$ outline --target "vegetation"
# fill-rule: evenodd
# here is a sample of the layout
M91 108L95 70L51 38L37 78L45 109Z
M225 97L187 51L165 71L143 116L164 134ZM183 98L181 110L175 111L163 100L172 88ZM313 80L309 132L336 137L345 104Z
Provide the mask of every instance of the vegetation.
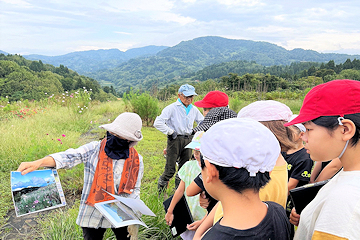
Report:
M95 80L88 77L82 76L62 65L58 68L48 64L44 64L40 61L30 61L18 55L8 55L0 54L0 100L8 102L23 100L39 100L64 92L74 92L80 89L88 89L91 93L91 98L95 100L104 101L115 98L114 93L110 88L108 92L104 92L99 83Z
M121 112L126 111L126 104L120 100L101 102L92 100L86 103L87 110L80 112L79 107L83 105L83 98L73 98L65 95L65 102L60 101L64 95L60 94L50 99L39 101L28 101L7 103L5 107L0 107L0 130L2 134L0 141L0 176L3 180L0 184L0 193L2 197L0 203L4 207L0 208L0 236L6 236L7 232L2 226L6 223L6 216L9 210L13 209L11 194L9 190L10 180L9 171L15 171L22 161L32 161L43 157L51 153L63 151L69 148L74 148L93 140L97 140L105 135L105 131L97 126L113 121ZM144 158L145 170L141 188L141 199L153 210L157 217L142 216L144 221L150 228L140 228L139 239L172 239L169 227L164 222L164 212L162 204L162 198L158 198L156 182L158 176L162 173L165 162L162 151L166 145L166 137L159 131L151 127L143 127L143 140L135 147ZM40 224L36 232L36 236L42 239L82 239L82 229L75 224L83 182L83 166L79 165L69 170L59 170L60 179L67 199L77 199L72 206L43 212L42 220L37 220ZM249 96L240 92L231 94L230 105L236 110L252 102L243 98L253 96L249 91ZM278 99L288 104L296 112L300 108L301 100ZM176 99L176 95L172 95L167 102L159 102L153 97L151 101L157 102L160 109ZM130 99L148 95L136 93L131 93ZM106 239L112 239L114 234L110 231L106 231ZM173 194L173 188L167 190L168 195ZM200 100L204 95L199 95L193 101ZM38 199L31 199L33 203ZM173 179L170 185L174 185Z
M123 97L124 103L125 101L126 110L132 112L136 112L141 118L146 125L147 126L152 126L153 123L155 119L159 112L159 107L158 100L147 93L143 93L141 94L132 92L131 90L128 94L125 93Z

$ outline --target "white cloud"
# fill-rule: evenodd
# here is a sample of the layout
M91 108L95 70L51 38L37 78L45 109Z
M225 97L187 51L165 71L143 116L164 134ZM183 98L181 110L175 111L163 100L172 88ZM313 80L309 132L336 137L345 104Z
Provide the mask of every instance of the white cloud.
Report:
M286 19L286 15L282 14L284 15L276 15L272 18L274 18L274 20L279 21L285 21Z
M126 35L132 35L132 33L119 31L114 31L114 33Z
M195 22L197 20L190 17L185 17L178 14L172 13L162 13L160 14L156 14L152 15L152 19L158 21L173 22L181 24L179 25L184 25Z
M119 0L89 0L85 2L81 0L0 0L1 7L0 16L0 30L1 50L11 53L33 53L51 55L59 55L74 51L117 48L122 50L150 45L158 45L173 46L182 41L204 36L220 36L235 39L242 39L271 42L290 49L298 47L320 51L354 51L359 48L359 31L357 18L360 4L354 0L347 0L342 4L330 1L313 2L307 1L300 3L270 0L176 0L135 0L131 1Z
M15 5L19 7L25 7L23 8L30 7L31 7L31 4L24 0L0 0L0 2L3 2L8 4Z
M261 0L218 0L218 3L221 4L226 5L230 7L237 6L250 7L264 5Z
M131 12L136 12L143 11L147 12L156 11L154 12L170 11L173 7L174 5L172 1L166 0L158 0L149 2L148 0L135 0L129 1L123 2L125 1L112 0L108 0L105 2L103 2L98 5L98 7L106 9L107 11L114 12L120 12L124 11Z
M287 35L292 34L294 33L294 29L290 27L285 27L273 25L268 25L270 26L252 27L250 27L245 30L247 31L257 33L261 33L262 35L266 34L273 35L278 35L279 33L283 35L285 34Z
M360 32L347 33L345 32L329 31L331 32L326 32L315 34L308 36L303 36L299 39L292 39L287 41L283 46L288 49L301 48L306 49L310 49L322 52L331 52L348 49L351 50L357 49L359 55L360 51Z

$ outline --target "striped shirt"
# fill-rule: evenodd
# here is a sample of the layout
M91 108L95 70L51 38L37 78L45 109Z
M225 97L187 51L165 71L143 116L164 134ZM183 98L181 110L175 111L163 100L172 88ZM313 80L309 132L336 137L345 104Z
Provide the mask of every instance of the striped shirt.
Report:
M53 154L49 155L55 159L57 169L64 168L66 169L71 168L81 163L84 163L84 183L81 198L78 216L76 222L80 227L99 228L108 228L112 227L111 223L94 207L85 204L89 194L97 165L101 141L94 141L75 149L69 149L63 152ZM125 159L118 160L113 160L113 169L115 193L116 195L119 188L119 186ZM138 198L140 197L140 190L141 180L143 176L144 168L142 156L139 153L140 166L137 181L133 193L129 194L123 193L119 195L123 197Z

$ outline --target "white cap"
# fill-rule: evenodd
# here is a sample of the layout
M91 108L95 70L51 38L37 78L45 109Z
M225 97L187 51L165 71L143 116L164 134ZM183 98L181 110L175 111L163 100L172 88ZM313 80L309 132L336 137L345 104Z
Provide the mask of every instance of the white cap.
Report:
M300 131L305 132L306 132L306 128L305 127L302 123L297 123L299 124L294 124L294 126L296 126ZM292 121L294 119L298 116L297 114L293 114L289 121L288 122Z
M185 148L189 148L199 151L200 149L200 145L201 145L200 141L204 133L204 131L198 131L200 132L196 132L192 140L189 144L185 146Z
M262 124L254 120L245 118L230 118L214 124L207 132L205 132L201 140L200 150L204 158L215 165L226 167L245 168L247 169L251 176L255 176L257 172L269 172L273 169L280 153L280 146L278 141L272 132Z
M292 115L292 112L289 107L284 104L277 101L271 100L266 100L262 101L257 101L250 104L240 110L238 114L238 118L250 118L257 121L266 121L283 120L287 122L288 122Z

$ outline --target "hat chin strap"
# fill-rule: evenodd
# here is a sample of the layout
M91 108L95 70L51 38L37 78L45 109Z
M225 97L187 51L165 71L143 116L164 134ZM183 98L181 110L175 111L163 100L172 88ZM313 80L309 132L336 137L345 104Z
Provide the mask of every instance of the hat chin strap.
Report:
M338 157L340 159L343 155L345 151L347 148L349 141L350 140L347 140L345 145L342 151Z

